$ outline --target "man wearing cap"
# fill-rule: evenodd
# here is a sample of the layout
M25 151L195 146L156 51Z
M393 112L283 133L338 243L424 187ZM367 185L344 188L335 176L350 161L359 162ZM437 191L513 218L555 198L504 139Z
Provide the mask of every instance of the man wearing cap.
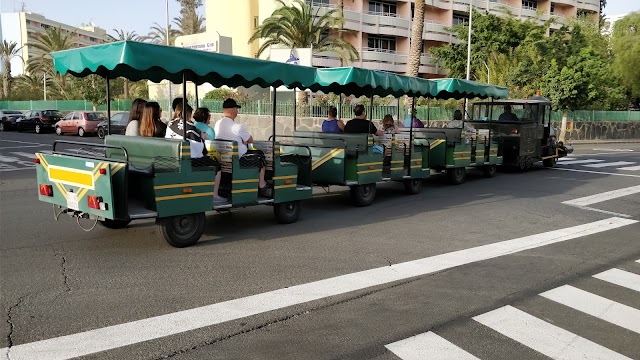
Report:
M264 153L260 150L249 150L247 145L254 141L248 130L241 124L234 122L238 114L238 109L242 107L233 99L229 98L223 102L223 113L224 117L216 122L214 129L216 135L216 139L221 140L236 141L238 144L238 153L240 157L240 165L245 166L260 166L259 181L259 185L260 189L266 189L267 184L265 180L265 166Z

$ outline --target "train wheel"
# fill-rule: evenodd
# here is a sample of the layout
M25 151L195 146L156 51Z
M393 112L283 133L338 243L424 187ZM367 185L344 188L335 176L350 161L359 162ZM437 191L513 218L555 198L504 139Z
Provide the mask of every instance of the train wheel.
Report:
M483 167L483 173L485 177L491 178L495 176L497 172L497 166L495 165L488 165Z
M285 224L295 223L298 219L301 211L301 206L299 201L292 201L288 202L280 203L274 205L274 214L278 223Z
M458 185L464 183L466 178L466 170L463 166L458 168L448 169L447 172L450 182L454 185Z
M126 226L132 221L130 220L118 220L104 219L106 220L99 221L101 225L107 228L112 229L120 229L128 227Z
M372 184L356 185L350 188L351 196L352 201L355 206L362 207L369 206L373 201L375 197L376 191L376 183Z
M423 180L421 179L408 179L404 181L405 194L406 193L412 195L420 193L422 189L423 184Z
M547 158L549 159L544 159L543 162L544 167L551 168L555 166L558 160L557 158Z
M522 172L526 171L527 169L527 158L525 157L519 157L518 160L518 170Z
M160 218L156 220L156 226L158 231L167 242L172 246L180 248L187 247L196 244L199 240L204 232L206 218L204 213L194 213L196 214L181 215L164 218Z

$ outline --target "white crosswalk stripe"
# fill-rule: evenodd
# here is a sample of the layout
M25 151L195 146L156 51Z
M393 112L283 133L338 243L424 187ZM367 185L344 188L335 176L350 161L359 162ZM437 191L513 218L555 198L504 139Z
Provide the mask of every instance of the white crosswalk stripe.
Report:
M640 310L615 302L603 297L582 290L569 285L565 285L558 288L545 292L539 295L572 308L640 334Z
M598 279L606 281L623 287L640 292L640 275L639 275L622 270L618 269L612 269L592 276Z
M478 358L470 354L464 350L445 339L432 332L427 332L396 342L384 346L402 360L421 360L425 359L436 360L478 360Z
M11 154L18 156L20 156L32 159L35 157L35 152L31 153L25 152L11 152Z
M617 170L634 171L638 171L640 170L640 166L632 166L630 167L626 167L620 168Z
M560 162L557 164L562 165L569 165L584 164L588 164L604 162L606 160L591 159L587 159L583 160L575 159L577 160Z
M630 165L635 164L635 162L619 161L615 162L608 162L595 164L591 164L583 165L586 167L597 168L612 167L616 167Z
M593 359L604 360L631 359L605 347L537 318L511 306L506 306L472 318L482 324L526 346L554 359L575 359L588 360Z

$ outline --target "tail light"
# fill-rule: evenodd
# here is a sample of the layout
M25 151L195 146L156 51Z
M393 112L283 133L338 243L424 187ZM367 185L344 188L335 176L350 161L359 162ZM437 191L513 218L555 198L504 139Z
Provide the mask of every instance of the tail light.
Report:
M88 120L87 114L85 113L83 113L83 118L84 120Z
M107 204L103 202L103 198L100 196L93 195L89 195L87 198L89 208L99 210L107 210L108 208Z
M42 121L43 122L48 120L48 119L44 117L40 117L40 121Z
M36 164L40 164L41 162L39 158L34 158L34 163Z
M39 188L40 195L44 196L51 197L53 196L53 192L52 185L42 184L41 185L40 183Z
M106 175L106 168L100 168L99 173L102 175Z
M518 130L516 129L514 129L510 132L513 134L518 134Z

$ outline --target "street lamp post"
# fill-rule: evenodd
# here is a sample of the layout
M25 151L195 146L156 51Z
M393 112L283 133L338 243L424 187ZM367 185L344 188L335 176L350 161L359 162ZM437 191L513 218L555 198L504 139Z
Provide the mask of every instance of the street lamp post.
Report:
M166 12L166 45L170 47L170 28L169 7L169 0L165 0ZM168 100L169 104L171 104L172 92L171 81L167 79L168 83Z
M467 67L467 69L466 80L470 80L470 76L471 56L471 43L472 27L473 5L473 0L470 0L469 20L468 41ZM469 118L468 107L468 99L465 98L465 112L467 117Z
M490 77L490 70L486 62L484 60L482 61L484 65L487 70L487 83L490 84L491 84Z

